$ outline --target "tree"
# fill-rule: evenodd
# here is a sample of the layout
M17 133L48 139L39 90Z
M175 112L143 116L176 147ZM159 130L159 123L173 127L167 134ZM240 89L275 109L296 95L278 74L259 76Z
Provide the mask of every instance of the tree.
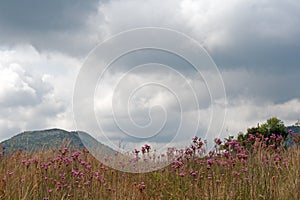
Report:
M241 132L239 132L237 138L237 139L240 143L241 144L245 141L246 137L246 135L245 135Z
M269 119L268 118L267 122L257 127L249 128L247 131L247 135L252 134L260 133L264 135L265 137L269 137L271 134L280 135L286 138L288 134L287 128L285 126L283 121L275 117L273 117Z

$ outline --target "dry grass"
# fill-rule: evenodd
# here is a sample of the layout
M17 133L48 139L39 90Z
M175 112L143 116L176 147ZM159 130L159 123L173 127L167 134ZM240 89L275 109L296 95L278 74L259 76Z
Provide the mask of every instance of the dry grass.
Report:
M229 152L228 156L216 154L210 157L198 158L182 157L166 168L151 173L139 174L124 173L104 166L95 159L86 151L81 151L79 155L66 149L49 151L30 155L20 151L11 155L1 156L0 161L0 199L127 199L254 199L276 199L296 200L300 199L300 147L296 146L288 149L273 149L255 144L250 151L242 148L243 155L235 150Z

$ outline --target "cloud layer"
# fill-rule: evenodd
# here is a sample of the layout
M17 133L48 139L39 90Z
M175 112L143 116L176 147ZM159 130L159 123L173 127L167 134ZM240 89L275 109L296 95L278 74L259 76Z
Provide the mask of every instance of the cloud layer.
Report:
M300 47L300 5L296 0L284 1L277 0L245 1L229 0L225 2L206 0L202 1L190 0L170 0L164 1L152 0L145 2L137 0L113 1L91 1L84 3L77 1L52 1L47 3L36 1L23 3L11 1L1 1L0 7L0 141L20 131L53 127L75 129L72 114L72 101L73 89L79 70L90 50L100 42L112 35L128 29L148 26L170 28L184 33L196 39L208 52L218 66L225 84L227 97L227 116L221 138L236 133L265 120L269 117L276 116L284 120L286 124L294 123L300 116L300 93L298 81L300 77L299 59ZM104 130L117 139L121 138L118 130L114 129L110 111L111 101L114 95L119 95L121 100L125 95L121 92L114 94L113 82L117 80L116 76L128 71L133 63L138 63L137 59L145 62L149 59L137 52L136 56L128 56L118 68L107 75L102 90L96 94L97 99L95 107L101 111L99 116L104 123ZM164 105L171 114L168 131L172 132L178 123L176 102L170 93L153 87L139 93L130 108L136 121L141 124L147 124L149 118L148 109L154 105ZM205 132L210 121L211 103L204 82L193 74L188 66L182 63L182 73L189 76L188 82L196 88L196 96L202 101L199 110L193 107L186 109L187 117L192 118L198 111L201 117L199 132ZM183 97L182 104L189 105L190 96L178 77L173 74L168 76L161 70L146 70L142 73L133 73L121 84L124 88L139 84L143 77L151 78L154 82L165 81L172 84ZM180 61L169 56L168 64L175 69ZM157 115L153 115L158 122L163 120L164 115ZM153 52L147 55L152 58L156 56ZM162 57L157 57L157 62L162 62ZM221 112L221 106L215 112ZM186 131L190 130L187 122Z

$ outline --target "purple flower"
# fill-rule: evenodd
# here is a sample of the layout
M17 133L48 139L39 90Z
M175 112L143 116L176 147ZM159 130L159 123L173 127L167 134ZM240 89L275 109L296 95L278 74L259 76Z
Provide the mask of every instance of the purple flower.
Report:
M213 159L208 159L207 162L207 164L211 166L213 163Z
M180 177L184 177L186 174L183 172L182 171L179 175Z
M75 151L72 155L73 160L74 159L78 158L81 153L78 151L76 153Z
M139 191L142 192L146 187L145 183L143 182L141 182L138 186Z
M192 170L191 169L190 174L193 176L197 176L198 175L198 171Z
M9 171L8 173L9 175L13 175L15 173L13 171Z

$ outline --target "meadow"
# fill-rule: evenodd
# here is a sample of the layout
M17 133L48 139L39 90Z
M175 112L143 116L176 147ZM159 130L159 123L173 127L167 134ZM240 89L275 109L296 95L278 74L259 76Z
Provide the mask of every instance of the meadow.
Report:
M282 144L282 136L271 135L268 139L261 135L251 135L247 140L240 142L234 139L225 141L215 139L215 149L205 153L205 144L200 138L193 138L189 147L180 150L170 149L167 156L175 160L167 167L148 173L127 173L112 169L102 164L97 160L86 150L74 151L64 147L32 154L21 150L13 153L6 153L3 148L0 159L0 199L39 199L44 200L55 199L251 199L255 200L262 199L276 199L296 200L300 199L300 151L299 144L286 149ZM146 152L145 149L136 150L133 154L138 157L152 154L149 146Z

